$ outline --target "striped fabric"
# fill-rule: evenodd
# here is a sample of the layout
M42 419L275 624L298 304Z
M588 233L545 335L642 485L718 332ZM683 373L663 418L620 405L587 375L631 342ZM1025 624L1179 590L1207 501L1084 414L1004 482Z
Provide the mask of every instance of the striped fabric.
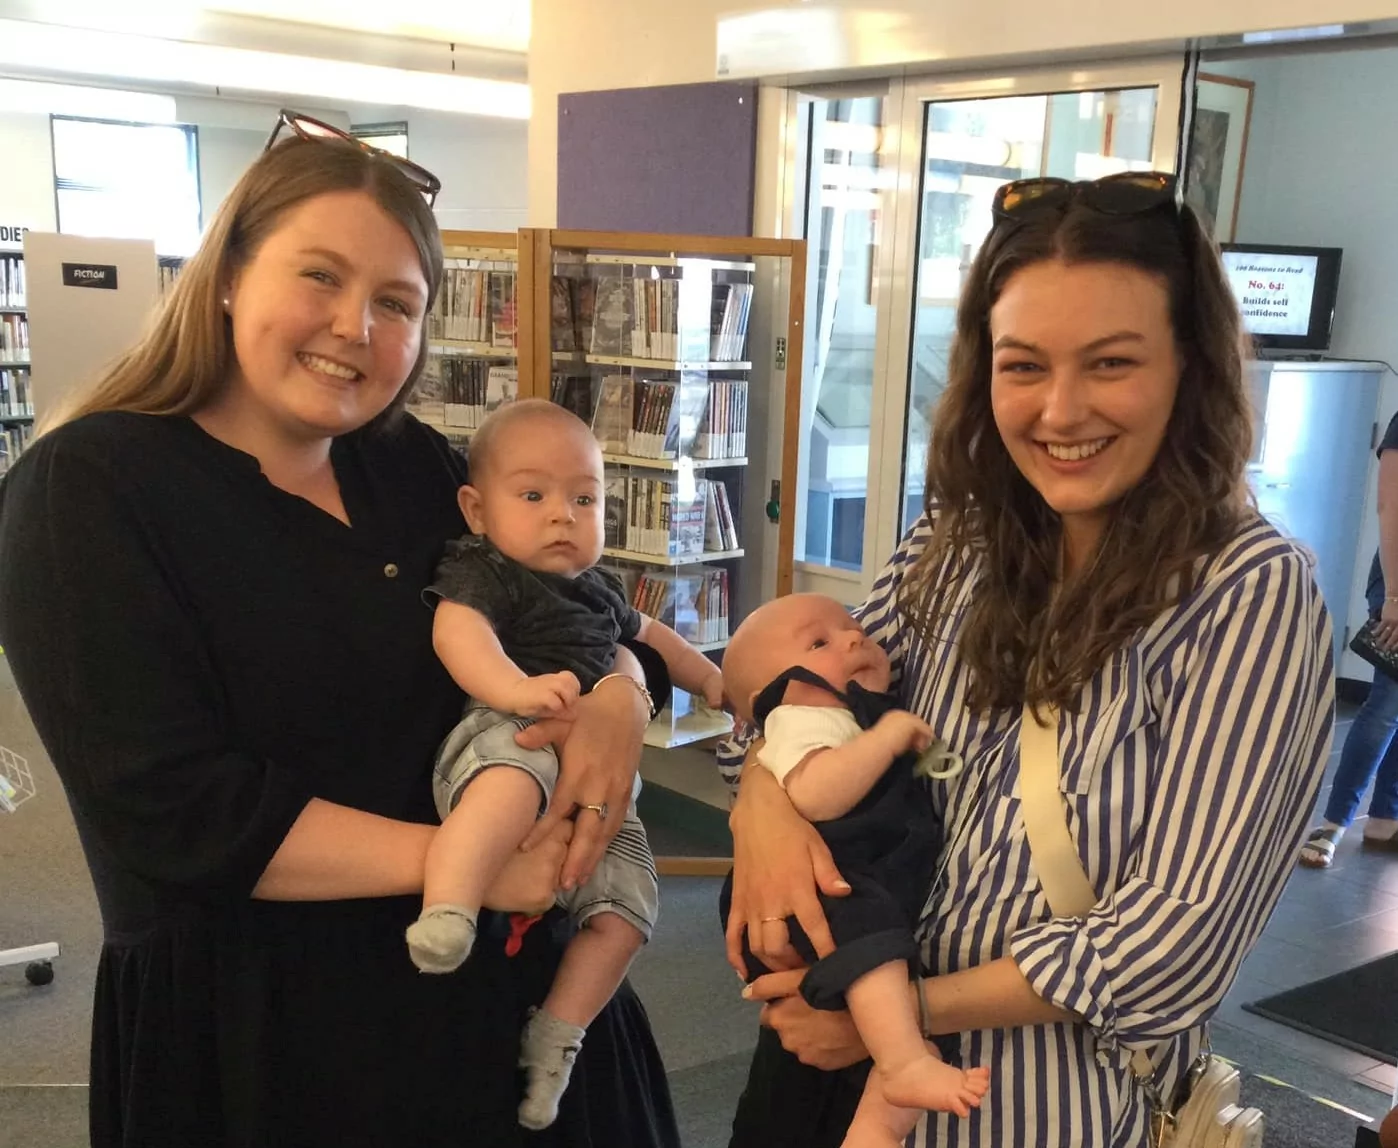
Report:
M991 1068L991 1092L969 1120L930 1115L908 1142L914 1146L1139 1148L1147 1139L1147 1104L1127 1065L1133 1049L1152 1051L1166 1096L1201 1044L1203 1024L1218 1006L1281 893L1321 780L1334 724L1331 628L1305 553L1258 519L1209 563L1202 586L1117 653L1084 690L1076 712L1062 715L1059 738L1070 829L1101 901L1085 920L1054 921L1030 861L1017 794L1019 709L972 712L964 705L968 673L956 655L957 611L942 619L932 649L902 625L895 606L897 588L931 535L926 518L914 526L877 582L862 615L866 628L890 653L907 707L922 716L968 763L960 778L933 784L947 833L940 886L929 898L920 930L925 973L945 973L1011 955L1039 995L1084 1017L1087 1023L962 1033L962 1063ZM952 595L964 605L975 572Z

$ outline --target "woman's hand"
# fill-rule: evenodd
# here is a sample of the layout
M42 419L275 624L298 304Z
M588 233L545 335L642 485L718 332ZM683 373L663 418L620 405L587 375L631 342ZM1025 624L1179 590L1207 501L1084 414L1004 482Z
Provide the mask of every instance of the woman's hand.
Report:
M539 721L516 734L516 743L529 749L554 744L560 759L559 779L547 813L536 824L521 848L531 850L578 810L572 838L562 869L560 887L568 891L589 879L605 849L620 827L630 803L645 728L650 716L644 699L632 682L612 677L580 700L571 719L556 718ZM599 816L596 806L606 807L606 819Z
M745 929L752 954L773 970L796 969L805 963L791 946L785 918L795 916L820 957L829 954L835 946L817 895L821 891L833 896L843 896L851 890L836 868L828 848L810 823L799 815L768 769L751 764L743 774L739 795L729 818L734 840L734 866L731 907L726 933L728 961L741 975L746 975L742 944Z
M798 993L806 969L774 973L758 978L743 991L745 998L764 1002L759 1021L776 1032L784 1048L804 1063L825 1071L840 1069L864 1060L869 1054L848 1012L812 1009Z
M1390 652L1398 648L1398 603L1386 599L1383 604L1378 625L1375 628L1375 640L1381 649Z
M493 910L541 915L554 905L560 872L573 834L573 824L565 820L557 823L544 841L528 852L516 851L485 893L485 907Z

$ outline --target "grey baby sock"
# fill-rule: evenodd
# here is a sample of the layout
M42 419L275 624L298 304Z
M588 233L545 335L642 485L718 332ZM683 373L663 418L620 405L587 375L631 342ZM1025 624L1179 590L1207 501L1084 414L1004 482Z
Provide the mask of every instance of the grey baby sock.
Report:
M519 1065L527 1071L526 1095L519 1108L519 1123L528 1129L539 1130L550 1126L557 1117L559 1104L568 1084L575 1059L582 1046L585 1029L561 1020L541 1008L531 1009L522 1035Z
M460 906L445 904L434 904L424 909L419 918L405 931L411 957L417 968L424 973L443 974L455 971L468 958L473 946L477 929L476 913Z

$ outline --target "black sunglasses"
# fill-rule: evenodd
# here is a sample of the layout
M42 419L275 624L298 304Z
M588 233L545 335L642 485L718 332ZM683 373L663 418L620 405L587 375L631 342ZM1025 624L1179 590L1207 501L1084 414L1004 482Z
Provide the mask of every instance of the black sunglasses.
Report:
M995 220L1013 221L1052 211L1063 211L1077 201L1099 214L1122 216L1144 214L1167 206L1174 208L1177 204L1177 180L1173 174L1158 172L1122 172L1089 181L1072 181L1050 177L1023 179L1004 184L996 192L991 206Z
M367 153L384 160L393 166L422 193L430 208L435 203L435 199L441 188L441 182L435 175L424 168L392 153L376 147L318 119L288 110L283 110L264 148L264 152L272 148L284 129L288 129L301 139L311 141L341 141L354 145Z

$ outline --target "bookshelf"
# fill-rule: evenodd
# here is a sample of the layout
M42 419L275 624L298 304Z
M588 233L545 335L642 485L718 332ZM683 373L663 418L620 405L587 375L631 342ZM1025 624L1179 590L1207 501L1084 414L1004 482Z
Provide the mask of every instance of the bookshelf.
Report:
M601 443L612 505L603 565L620 575L637 608L672 625L699 650L720 661L729 635L741 618L740 599L754 603L791 590L791 553L794 540L794 451L784 453L775 528L764 513L765 477L758 480L759 503L747 488L749 466L767 455L769 440L799 432L806 248L803 241L522 228L518 233L444 232L448 270L514 275L513 340L496 328L448 329L449 307L461 318L462 306L440 301L429 329L429 364L408 409L464 447L489 408L515 397L547 398L567 406L592 426ZM715 813L727 803L705 744L731 731L731 720L676 690L671 705L648 727L642 772L666 790ZM631 504L641 491L673 513L658 537L631 533ZM661 872L727 872L724 859L661 857ZM615 303L613 320L597 346L593 334L598 284ZM777 538L775 587L764 583L761 556L769 529ZM453 298L505 298L480 285ZM654 517L636 528L656 531ZM625 507L626 538L619 537Z
M532 285L533 258L520 259L520 252L533 253L530 233L443 231L445 265L443 283L428 319L428 364L408 407L418 418L462 444L492 409L521 395L521 371L529 369L531 344L520 336L528 327L527 303Z
M754 376L772 359L754 335L758 308L766 306L778 360L785 356L786 388L799 387L801 300L794 289L785 308L759 294L773 279L769 263L786 262L785 283L803 283L805 248L799 241L557 230L535 232L532 315L533 361L527 392L567 406L591 425L605 455L606 539L603 562L620 574L639 610L666 622L719 663L732 628L740 619L734 603L745 578L756 588L761 576L744 543L750 397ZM731 720L676 689L671 705L649 726L646 745L666 749L720 737L731 730ZM750 447L761 454L767 437L759 432Z
M6 471L32 438L34 416L30 372L30 346L27 304L27 276L23 253L19 251L2 251L0 255L0 473Z
M157 256L158 288L159 296L162 301L167 297L182 271L186 260L181 256Z

